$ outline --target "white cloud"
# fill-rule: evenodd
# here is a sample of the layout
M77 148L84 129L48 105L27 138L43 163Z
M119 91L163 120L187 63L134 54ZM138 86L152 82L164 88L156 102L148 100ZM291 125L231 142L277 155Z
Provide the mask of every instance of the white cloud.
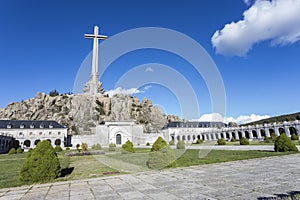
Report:
M152 88L152 85L147 85L142 89L146 90L150 90L148 89Z
M105 94L107 94L111 97L116 94L118 94L131 95L140 93L144 93L144 91L141 91L136 88L124 89L120 87L117 88L112 90L110 90L105 92Z
M245 4L249 6L250 5L252 1L250 0L243 0Z
M270 40L272 45L283 45L292 44L300 40L300 0L256 0L254 4L247 10L243 14L243 19L237 22L231 22L230 24L226 24L222 30L217 30L214 34L211 39L213 47L216 49L216 53L228 56L245 56L252 47L253 45L262 41Z
M236 118L232 117L223 117L221 114L217 113L212 113L210 114L206 114L202 115L199 119L195 120L191 120L194 121L214 121L227 123L231 122L235 122L238 124L242 124L249 123L255 121L262 120L260 119L265 119L271 117L268 115L258 115L254 114L248 115L242 115Z
M145 70L145 72L153 72L155 70L151 67L147 67Z

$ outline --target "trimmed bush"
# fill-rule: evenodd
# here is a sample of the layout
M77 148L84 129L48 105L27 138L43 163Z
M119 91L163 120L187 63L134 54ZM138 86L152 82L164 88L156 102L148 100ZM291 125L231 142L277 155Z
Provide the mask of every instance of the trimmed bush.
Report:
M66 147L66 151L69 151L70 149L70 147Z
M93 150L101 150L102 148L102 147L98 142L96 145L95 143L92 147Z
M230 141L231 142L236 142L236 141L235 137L232 137ZM225 140L224 139L224 141L225 141Z
M291 140L298 140L299 139L297 135L296 134L292 134L291 136Z
M158 137L158 138L152 146L151 151L149 154L149 157L147 163L146 163L149 168L152 169L160 169L168 167L173 167L177 166L176 161L176 159L173 151L167 143L162 137Z
M16 154L16 152L15 148L11 148L8 153L9 154Z
M55 179L55 178L59 177L61 172L61 168L59 160L56 153L53 148L49 141L41 141L43 142L38 143L36 147L28 156L22 166L20 172L20 179L21 181L32 182L43 182Z
M82 151L86 152L88 150L88 146L87 143L82 143L81 146Z
M201 139L197 139L196 144L202 144L203 142L203 140Z
M150 146L150 143L148 142L147 141L146 146Z
M110 143L109 146L109 151L116 151L116 144L112 143Z
M273 143L274 142L272 138L273 137L265 137L264 140L265 143Z
M56 145L54 149L56 153L57 152L61 152L62 150L61 146L60 145Z
M226 140L225 142L224 138L221 138L217 140L217 144L220 145L226 145Z
M274 146L274 150L277 152L284 152L293 151L298 152L298 148L295 145L286 135L286 134L282 133L284 134L282 134L278 137L277 138L275 141Z
M240 145L249 145L249 140L244 137L243 136L240 140Z
M169 145L175 145L175 141L174 140L170 140L172 141L169 141Z
M23 149L22 151L21 147L19 147L16 152L16 153L20 154L18 153L23 153Z
M133 145L133 143L129 140L127 140L125 144L122 145L122 153L134 153L135 151Z
M185 149L185 144L183 140L179 140L177 143L177 144L176 148L179 149Z
M80 148L79 150L80 147L80 144L76 144L76 148L78 152L80 152Z

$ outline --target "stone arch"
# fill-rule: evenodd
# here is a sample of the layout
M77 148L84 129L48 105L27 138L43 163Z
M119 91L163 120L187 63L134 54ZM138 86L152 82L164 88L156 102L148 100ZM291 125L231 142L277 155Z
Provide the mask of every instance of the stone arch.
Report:
M278 128L279 134L285 133L285 132L284 128L280 128L282 127Z
M205 138L205 135L202 135L202 139L204 142Z
M269 128L270 137L272 134L275 134L275 130L273 128Z
M197 139L196 138L195 134L194 136L193 134L193 140Z
M178 134L177 138L178 142L180 140L180 136Z
M31 144L31 141L29 140L25 140L23 144L25 146L29 148Z
M38 139L34 141L34 145L36 145L42 140Z
M261 137L265 138L266 136L265 130L263 129L258 130L260 131L260 133Z
M20 147L20 141L18 140L13 140L11 143L12 148L15 148L16 149Z
M248 140L250 138L250 134L249 131L245 131L245 136Z
M52 146L52 142L51 139L47 139L46 141L49 141Z
M258 135L256 130L252 130L253 139L254 138L256 138L257 140L258 136Z
M215 135L216 140L217 139L219 139L219 134L217 132Z
M189 134L187 137L188 142L189 141L191 140L191 136Z
M231 138L232 138L236 139L235 132L231 132Z
M220 137L224 139L225 137L223 133L219 134L222 136Z
M118 145L122 144L122 137L120 133L117 133L116 136L116 144Z
M289 127L290 135L295 134L299 136L299 133L298 135L297 131L295 127Z
M238 131L239 140L240 139L244 136L243 135L241 131L240 131Z
M230 135L227 131L226 133L226 138L229 139L230 137Z
M55 141L55 145L56 145L60 146L61 144L61 140L60 139L56 139Z
M182 138L183 141L187 140L186 139L185 135L183 135Z

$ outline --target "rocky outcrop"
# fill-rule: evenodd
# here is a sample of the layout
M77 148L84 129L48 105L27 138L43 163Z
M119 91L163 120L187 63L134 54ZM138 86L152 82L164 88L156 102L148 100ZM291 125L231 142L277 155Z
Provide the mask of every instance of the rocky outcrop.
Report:
M0 109L0 118L4 119L35 120L55 120L69 128L71 134L90 134L94 132L94 127L104 121L117 121L132 120L139 124L143 124L145 132L155 132L162 128L169 119L156 107L154 107L149 99L145 98L140 102L137 98L126 95L117 94L110 98L101 96L93 96L86 94L70 95L64 94L51 96L44 93L37 93L36 97L19 102L10 103L5 109Z

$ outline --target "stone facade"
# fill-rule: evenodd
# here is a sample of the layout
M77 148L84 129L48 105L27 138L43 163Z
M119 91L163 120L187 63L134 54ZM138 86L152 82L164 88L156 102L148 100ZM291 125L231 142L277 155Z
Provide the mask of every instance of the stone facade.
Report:
M34 120L0 120L0 135L10 135L13 139L13 144L10 146L15 147L20 146L24 149L34 148L38 141L49 140L53 146L58 145L64 147L67 142L67 128L59 124L55 121L41 120L38 121Z

